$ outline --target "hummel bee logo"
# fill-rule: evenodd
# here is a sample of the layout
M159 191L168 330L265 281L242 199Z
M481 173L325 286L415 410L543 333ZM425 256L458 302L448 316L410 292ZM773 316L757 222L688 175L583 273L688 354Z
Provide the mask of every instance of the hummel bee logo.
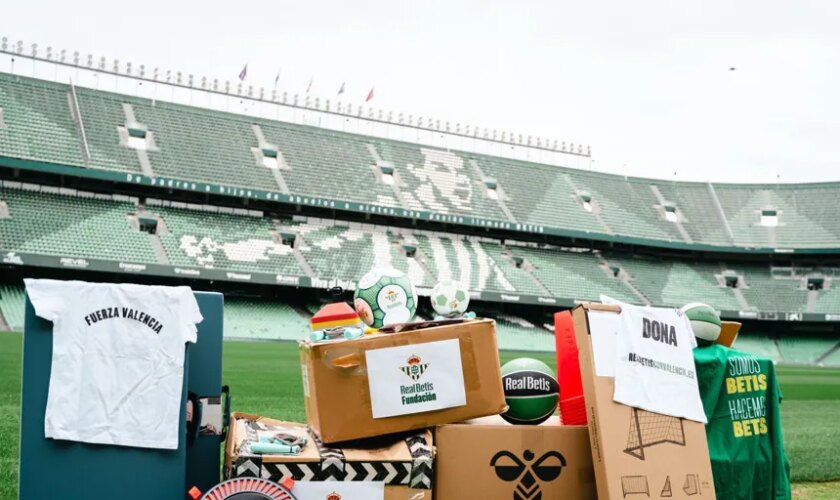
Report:
M420 357L416 355L412 355L407 360L407 365L400 367L400 370L416 382L424 373L429 365L428 363L422 363Z
M553 451L547 452L533 462L535 455L531 450L526 449L523 454L524 462L511 452L504 450L493 456L490 464L495 470L496 475L502 480L508 482L518 481L513 492L512 500L542 500L542 492L537 479L547 482L557 479L566 463L565 458L559 452Z

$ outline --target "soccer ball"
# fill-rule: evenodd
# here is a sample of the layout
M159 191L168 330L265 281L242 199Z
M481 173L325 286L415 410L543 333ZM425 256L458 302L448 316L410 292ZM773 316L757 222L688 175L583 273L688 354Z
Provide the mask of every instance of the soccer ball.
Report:
M721 322L720 317L715 309L703 303L691 303L682 307L680 311L687 316L690 322L691 326L699 347L709 346L717 341L721 331Z
M461 283L450 280L445 280L435 285L431 294L432 306L436 313L444 317L452 317L463 314L467 309L470 299L468 291Z
M416 311L417 303L417 293L409 278L400 271L393 269L376 268L364 275L359 281L354 294L354 304L359 317L368 325L374 328L381 328L388 325L407 322L411 321Z

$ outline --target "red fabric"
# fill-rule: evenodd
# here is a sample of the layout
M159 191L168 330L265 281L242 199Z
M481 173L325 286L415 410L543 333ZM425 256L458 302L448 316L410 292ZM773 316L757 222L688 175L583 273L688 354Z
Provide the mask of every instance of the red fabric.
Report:
M586 408L583 393L577 346L575 336L573 320L570 311L556 312L554 318L555 328L555 335L559 389L559 408L562 424L567 425L587 425Z
M374 88L371 88L368 95L367 96L365 102L367 102L374 98Z

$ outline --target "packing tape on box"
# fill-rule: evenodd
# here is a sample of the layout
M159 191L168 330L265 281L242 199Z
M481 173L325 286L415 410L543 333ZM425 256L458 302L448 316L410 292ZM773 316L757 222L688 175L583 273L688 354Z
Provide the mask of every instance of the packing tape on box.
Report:
M366 373L366 363L362 344L351 341L334 343L327 348L310 349L310 355L314 361L319 361L331 369L340 369L346 371L350 375L361 375ZM465 382L465 390L470 391L480 390L481 384L476 361L475 348L472 344L471 336L459 338L462 368ZM416 344L416 341L411 341L410 336L397 333L390 335L391 344L387 347L395 347Z

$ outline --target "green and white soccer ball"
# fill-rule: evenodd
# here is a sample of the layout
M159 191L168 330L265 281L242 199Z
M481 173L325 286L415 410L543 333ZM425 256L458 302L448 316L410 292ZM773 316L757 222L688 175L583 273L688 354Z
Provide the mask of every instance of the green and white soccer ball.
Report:
M359 280L354 296L354 302L355 308L361 319L368 325L375 328L411 321L416 311L417 303L417 293L409 278L403 272L393 269L377 268L370 271Z
M436 313L444 317L453 317L463 314L467 309L470 298L467 288L460 283L450 280L445 280L438 283L433 287L431 295L432 306Z

